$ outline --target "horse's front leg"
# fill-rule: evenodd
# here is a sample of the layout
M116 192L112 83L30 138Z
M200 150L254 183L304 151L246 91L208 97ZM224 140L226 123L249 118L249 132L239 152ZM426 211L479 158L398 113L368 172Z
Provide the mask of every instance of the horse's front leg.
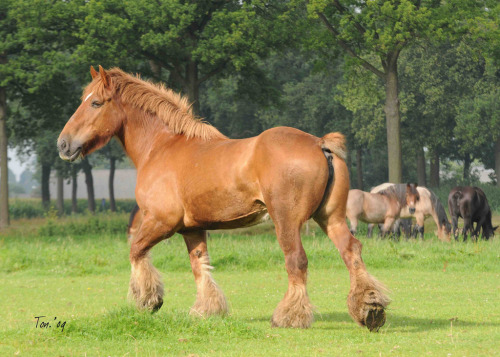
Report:
M416 234L415 238L419 233L422 240L424 237L424 230L425 218L423 214L415 214L416 221L415 232L416 230Z
M350 223L350 230L351 234L355 235L357 232L358 221L357 217L355 217L349 218L348 216Z
M391 217L386 217L383 225L380 232L381 232L382 237L385 237L391 234L393 225L394 225L395 219L395 217L389 216Z
M139 230L131 243L130 251L131 275L129 290L129 296L134 299L138 308L154 311L158 310L163 304L163 286L159 272L152 264L149 252L152 247L162 240L173 235L174 231L164 224L147 215L144 220Z
M201 316L216 315L224 315L228 313L228 306L224 295L212 277L210 272L213 268L210 264L206 241L207 239L207 231L198 231L196 232L183 233L183 235L188 251L192 269L195 279L197 290L197 296L196 301L190 312L191 315Z

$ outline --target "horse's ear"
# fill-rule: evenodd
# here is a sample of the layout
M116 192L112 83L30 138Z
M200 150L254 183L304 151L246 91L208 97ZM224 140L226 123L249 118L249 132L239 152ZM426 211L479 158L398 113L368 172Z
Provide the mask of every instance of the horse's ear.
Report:
M98 75L97 71L95 70L93 66L90 66L90 73L92 77L92 79L95 79Z
M108 75L101 65L99 65L99 72L105 88L109 88L109 77Z
M499 226L495 226L494 228L493 226L493 231L495 231L498 227L499 229Z

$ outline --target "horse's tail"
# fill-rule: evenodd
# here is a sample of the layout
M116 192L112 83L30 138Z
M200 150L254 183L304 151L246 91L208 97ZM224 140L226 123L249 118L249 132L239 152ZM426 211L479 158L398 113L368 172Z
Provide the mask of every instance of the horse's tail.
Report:
M327 134L321 138L320 143L322 150L333 153L341 159L345 160L347 155L347 150L345 144L345 139L344 135L338 132L337 132Z
M430 194L431 203L432 205L432 209L436 212L440 225L444 225L446 229L447 233L451 231L451 226L448 219L446 212L444 208L436 194L434 194L431 190L427 189Z
M347 155L347 151L345 143L345 137L340 133L336 132L327 134L320 139L320 146L328 162L329 175L326 188L321 202L313 215L314 216L318 213L329 215L334 211L337 211L339 216L345 219L347 198L349 191L349 172L345 160Z

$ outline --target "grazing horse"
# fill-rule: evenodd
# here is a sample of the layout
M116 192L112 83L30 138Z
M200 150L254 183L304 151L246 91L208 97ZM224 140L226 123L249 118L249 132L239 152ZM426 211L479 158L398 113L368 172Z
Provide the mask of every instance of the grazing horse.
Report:
M225 296L212 277L207 245L207 230L243 227L259 223L269 215L274 222L277 238L284 255L289 284L284 297L275 310L271 319L272 326L306 328L313 322L313 311L306 289L308 261L301 242L300 228L311 216L335 244L349 271L351 286L347 301L349 312L358 324L376 330L385 323L385 309L389 302L382 285L368 273L361 256L362 245L350 232L345 221L345 212L349 186L348 170L345 161L345 144L343 134L331 133L319 138L296 129L284 127L270 129L255 137L236 140L228 139L214 127L195 117L187 100L171 90L140 79L115 68L107 71L99 67L99 73L91 67L92 82L84 89L81 103L60 134L57 142L61 159L73 161L104 146L115 135L137 168L136 199L142 215L142 223L131 243L130 260L132 268L129 293L140 309L158 310L162 305L164 291L159 272L152 265L149 252L157 243L178 233L184 237L197 287L197 295L192 314L202 316L228 313Z
M499 226L493 227L491 220L491 210L485 194L480 188L467 186L456 186L450 192L448 198L448 205L451 218L452 216L453 233L456 239L458 239L458 218L461 217L464 221L464 225L462 233L465 241L467 234L472 233L473 237L478 237L482 228L482 238L488 239L492 236L494 236L494 232ZM473 225L476 221L477 225L473 232Z
M368 223L383 223L381 230L381 235L384 236L390 233L393 225L400 215L400 211L406 207L411 211L415 211L415 205L418 200L418 193L415 189L416 185L408 184L403 194L399 194L398 187L391 187L376 193L370 193L355 189L349 191L346 210L346 214L351 224L351 233L355 234L357 230L358 220Z
M400 214L400 218L410 218L415 217L416 221L412 234L415 238L419 234L423 239L424 231L424 219L432 215L438 230L438 238L443 241L450 241L451 226L444 208L439 199L432 191L427 188L422 186L415 187L420 195L416 203L414 212L406 207L401 210ZM373 188L370 192L377 192L385 190L389 187L397 187L400 197L405 184L399 184L385 183ZM373 228L373 224L367 228L370 233Z

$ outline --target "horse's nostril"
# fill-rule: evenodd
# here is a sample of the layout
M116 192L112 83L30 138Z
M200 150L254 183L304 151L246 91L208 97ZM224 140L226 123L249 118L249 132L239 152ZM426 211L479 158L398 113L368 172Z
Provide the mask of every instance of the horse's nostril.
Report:
M60 148L61 150L65 150L67 146L66 141L64 140L62 140L60 144Z

